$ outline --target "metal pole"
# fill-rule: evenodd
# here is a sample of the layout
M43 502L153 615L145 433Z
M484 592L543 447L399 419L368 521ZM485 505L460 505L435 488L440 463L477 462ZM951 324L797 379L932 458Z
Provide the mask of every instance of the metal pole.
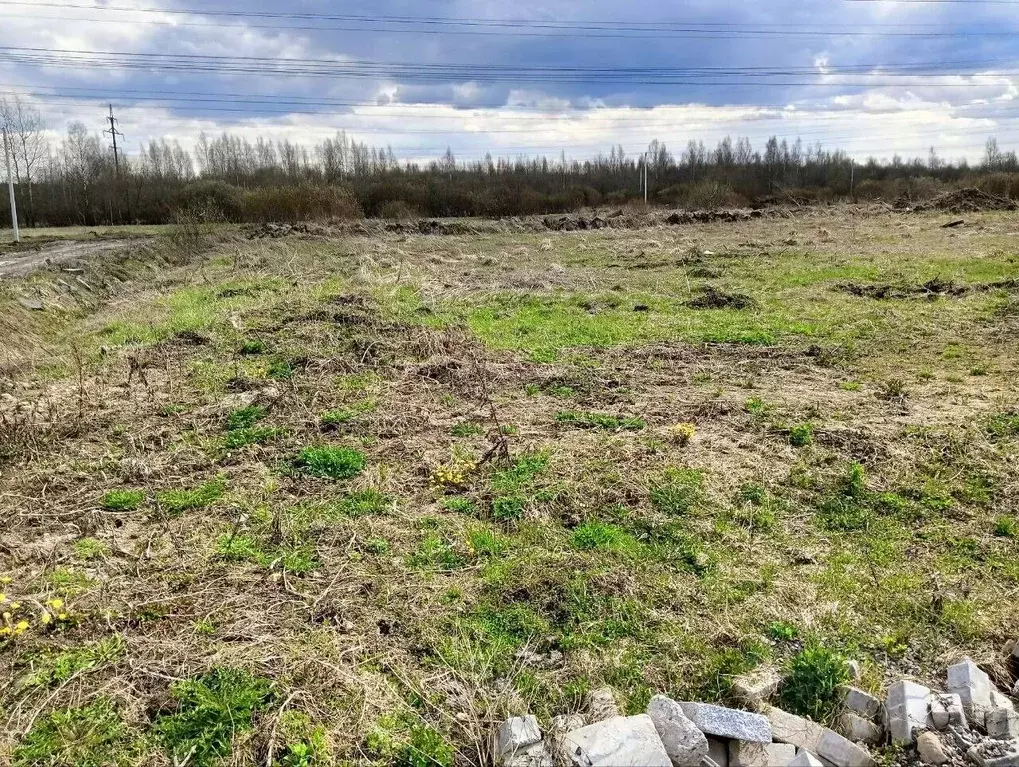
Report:
M3 138L6 168L8 179L8 186L14 238L15 243L20 243L20 233L18 223L13 177L11 167L10 155L6 128L3 129Z

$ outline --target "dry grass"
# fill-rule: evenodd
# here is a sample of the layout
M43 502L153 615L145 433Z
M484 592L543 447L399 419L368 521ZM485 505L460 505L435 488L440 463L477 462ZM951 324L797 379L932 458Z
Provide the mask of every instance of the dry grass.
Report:
M990 662L1015 625L1017 540L1001 534L998 519L1017 515L1017 362L1007 295L986 291L933 301L865 299L834 291L841 280L920 282L933 271L966 283L991 282L1012 267L1016 218L988 213L963 230L940 230L936 216L859 216L846 210L774 220L629 231L218 242L196 265L127 277L126 289L37 330L63 365L11 370L0 406L0 501L9 524L0 539L0 569L30 626L0 648L4 676L17 681L0 693L9 754L37 739L59 756L63 744L44 727L53 714L110 699L118 726L98 748L127 764L167 764L182 742L165 735L187 680L206 679L212 669L240 669L273 687L249 712L236 689L223 707L244 712L223 764L482 763L492 722L529 708L547 719L581 708L585 690L610 683L630 711L655 692L725 699L730 676L762 662L785 663L808 638L868 661L873 686L886 674L935 678L960 651ZM364 470L339 482L310 475L295 458L308 446L343 447L365 455ZM755 297L757 310L694 310L683 306L704 283ZM109 508L108 491L143 490L139 509ZM695 426L690 441L675 439L677 423ZM94 650L116 637L116 652Z

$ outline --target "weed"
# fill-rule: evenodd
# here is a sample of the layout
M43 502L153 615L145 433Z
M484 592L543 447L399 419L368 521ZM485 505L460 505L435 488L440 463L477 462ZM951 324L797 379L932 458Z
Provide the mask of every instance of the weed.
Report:
M627 532L619 526L597 522L588 522L574 529L571 538L572 543L576 548L584 550L603 549L610 549L621 550L630 548L637 543Z
M747 400L744 405L745 411L756 419L760 419L768 415L773 411L774 407L770 404L757 397L754 397Z
M35 670L28 679L26 685L43 687L65 682L79 674L108 665L123 655L125 647L123 638L118 634L91 644L50 655L43 655L34 661Z
M511 495L509 496L500 496L493 499L492 504L492 517L497 520L502 521L509 521L521 519L523 517L527 501L522 496Z
M217 668L200 678L182 681L173 685L171 692L180 705L178 712L162 715L157 719L155 729L169 755L177 762L187 759L187 764L196 767L211 767L230 754L234 734L251 729L254 715L274 698L271 684L244 671L230 668Z
M145 492L141 490L111 490L102 498L102 505L106 510L113 511L132 511L137 509L145 502Z
M987 420L985 429L992 438L1001 439L1019 436L1019 410L996 414Z
M379 556L387 553L390 549L390 544L388 540L376 537L368 540L365 545L366 552Z
M649 485L649 498L655 509L662 513L675 516L686 514L702 501L703 475L701 471L687 468L670 467L661 475L652 479Z
M670 439L676 444L680 446L685 446L693 439L696 434L696 428L694 424L688 423L680 423L669 427L668 431Z
M237 429L229 432L223 440L224 447L228 450L237 450L250 445L265 443L279 436L281 432L277 428L256 426L254 427Z
M335 409L322 413L320 420L324 426L335 428L348 423L355 418L355 413L347 409Z
M294 367L289 361L283 360L273 360L268 366L266 372L266 376L271 379L278 381L287 381L293 378L295 371Z
M580 428L593 428L612 431L640 431L646 427L646 422L638 417L617 416L583 411L560 411L555 414L557 423L570 425Z
M777 641L791 642L799 637L799 631L795 625L784 621L778 621L770 624L768 631L768 635L773 639Z
M789 443L795 447L801 447L810 445L813 441L813 427L809 424L800 424L792 426L789 430Z
M845 391L854 392L859 392L862 388L862 383L855 381L844 381L839 383L839 388Z
M105 544L95 538L87 537L75 542L74 547L75 553L80 559L87 560L91 560L102 559L108 554L109 550Z
M476 512L476 508L474 502L468 498L453 496L445 496L441 502L442 506L445 510L470 516L475 516Z
M39 720L15 749L13 755L13 767L36 767L42 765L49 767L126 767L137 764L142 752L141 742L126 728L114 703L106 698L98 698L85 707L52 711Z
M365 467L366 459L363 453L355 449L345 447L323 446L310 446L303 449L297 457L295 463L298 468L305 474L316 477L338 480L343 480L351 478L361 473Z
M997 519L994 526L994 532L995 536L1013 539L1019 539L1019 521L1014 517L1001 516Z
M231 431L247 429L252 427L266 416L267 412L265 407L257 405L253 405L233 410L229 415L228 414L226 428Z
M485 430L483 426L474 422L463 422L453 426L450 431L453 436L462 438L467 437L478 436L484 434Z
M810 641L804 649L792 658L780 694L784 707L793 713L809 717L817 722L830 723L838 712L841 696L839 687L850 679L847 664L841 655L814 641Z
M900 379L889 379L880 383L876 396L881 399L888 400L905 400L908 396L909 392L906 383Z
M344 516L354 518L375 515L383 515L389 512L393 505L392 497L372 489L368 489L350 494L340 501L336 507L338 512Z
M277 767L324 767L332 762L327 743L325 728L314 724L308 715L301 712L291 710L283 713L279 719L278 726L281 739L285 744L278 762Z
M384 763L391 764L395 767L453 767L455 755L455 751L437 731L423 723L414 720L407 714L389 714L382 718L368 736L367 743L369 749L383 759Z
M267 345L261 339L253 338L244 340L238 350L239 354L246 356L252 356L264 354L268 349Z
M224 495L226 488L226 482L221 478L217 478L192 489L186 489L168 490L157 493L156 499L162 509L171 514L178 514L191 510L206 508L214 503Z
M408 558L408 564L414 568L447 571L458 570L467 564L463 556L453 548L449 542L437 533L432 532L425 535L414 552Z

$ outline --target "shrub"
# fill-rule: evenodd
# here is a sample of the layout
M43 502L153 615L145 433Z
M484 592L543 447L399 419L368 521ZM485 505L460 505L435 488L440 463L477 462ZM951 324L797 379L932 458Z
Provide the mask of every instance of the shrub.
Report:
M235 733L251 729L254 715L271 701L273 695L270 683L237 669L219 668L200 678L176 683L170 691L181 705L176 713L161 716L156 722L156 730L168 753L178 762L188 757L187 763L196 767L210 767L229 755Z
M849 673L845 659L839 654L813 641L791 660L780 695L785 708L793 713L809 717L817 722L829 723L838 712L841 685L848 681Z
M186 185L171 199L171 207L180 210L203 211L205 216L217 220L236 222L243 220L243 190L222 181L210 180L199 180Z
M309 446L302 450L296 460L296 464L303 473L316 477L339 480L349 479L361 473L365 467L366 459L363 453L355 449L344 447L322 446Z
M812 444L813 440L813 427L809 424L799 424L790 428L789 433L789 443L795 447L802 447Z
M261 188L250 191L245 195L243 204L245 221L295 223L312 220L344 220L361 218L363 214L359 204L350 192L344 188L336 186L315 185L306 183L294 186Z

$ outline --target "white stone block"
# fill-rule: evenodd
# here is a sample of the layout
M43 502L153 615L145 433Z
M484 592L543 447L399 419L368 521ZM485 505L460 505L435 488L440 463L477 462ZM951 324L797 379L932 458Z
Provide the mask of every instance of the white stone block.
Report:
M674 767L698 767L703 757L708 756L708 742L706 736L687 718L679 704L666 696L659 695L652 698L646 713L651 718Z
M947 687L949 692L960 696L969 723L973 726L983 728L985 723L985 715L992 708L991 701L991 690L993 686L987 674L978 668L972 660L968 657L948 668L948 678Z
M734 739L757 742L768 743L772 742L772 732L767 718L759 714L709 704L690 702L681 702L680 704L685 715L705 734Z
M786 767L824 767L823 763L816 757L807 750L799 749L793 760L787 763Z
M874 719L880 714L882 705L880 700L874 696L856 687L847 687L845 697L845 705L847 709L867 719Z
M986 719L986 727L987 733L991 738L1008 739L1019 737L1019 715L1013 710L1002 707L988 712Z
M779 689L782 679L775 669L765 669L738 677L733 681L732 688L735 697L742 701L755 710L760 710Z
M563 737L564 750L577 767L672 767L671 761L650 717L646 715L615 717L572 731Z
M839 718L838 732L853 742L862 742L872 745L879 744L883 739L883 729L870 719L865 718L849 710Z
M968 724L960 696L956 694L933 693L929 701L931 722L936 729L943 731L951 725L968 729Z
M825 732L825 727L806 719L789 713L774 707L767 709L767 717L771 726L774 740L786 743L790 743L800 748L817 754L819 746Z
M818 747L817 755L822 759L832 763L837 767L876 767L876 763L868 750L852 742L835 732L826 729Z
M928 720L928 700L931 692L929 688L910 681L903 680L892 685L889 689L886 701L886 727L893 743L902 744L909 744L913 742L914 731L926 728Z
M796 753L796 748L793 744L771 743L766 744L746 741L734 740L729 742L729 767L772 767L786 764L794 758Z

